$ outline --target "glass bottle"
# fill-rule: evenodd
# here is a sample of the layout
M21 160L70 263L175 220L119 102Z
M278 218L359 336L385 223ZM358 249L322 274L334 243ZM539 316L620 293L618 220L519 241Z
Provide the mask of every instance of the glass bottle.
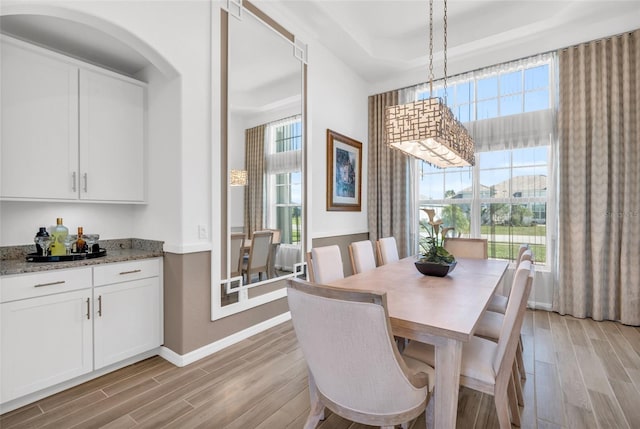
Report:
M79 253L86 253L87 251L87 245L85 240L83 236L83 227L78 227L76 245L76 251Z
M57 222L56 226L52 227L50 234L51 236L50 253L53 256L61 256L66 254L66 248L64 244L66 238L68 234L68 228L63 225L63 218L57 218Z

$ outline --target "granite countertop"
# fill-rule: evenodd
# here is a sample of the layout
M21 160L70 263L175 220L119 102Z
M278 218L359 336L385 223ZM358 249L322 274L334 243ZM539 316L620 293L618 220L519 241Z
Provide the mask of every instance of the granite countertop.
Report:
M99 242L101 248L106 248L106 256L96 258L72 261L48 262L26 262L27 253L35 252L35 245L0 247L0 276L40 272L52 270L75 268L102 264L160 257L164 254L162 248L163 242L159 241L134 239L123 239L119 240L103 240Z

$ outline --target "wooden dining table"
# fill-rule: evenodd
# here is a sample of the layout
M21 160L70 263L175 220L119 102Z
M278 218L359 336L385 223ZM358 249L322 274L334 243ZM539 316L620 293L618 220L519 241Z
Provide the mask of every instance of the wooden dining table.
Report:
M399 261L384 265L372 270L331 282L331 286L386 293L388 308L393 334L397 336L435 345L435 371L436 375L434 397L434 427L441 429L455 429L456 423L460 371L463 343L468 342L473 335L480 318L507 269L508 262L500 260L458 258L456 268L445 277L424 276L414 267L415 257L409 257Z

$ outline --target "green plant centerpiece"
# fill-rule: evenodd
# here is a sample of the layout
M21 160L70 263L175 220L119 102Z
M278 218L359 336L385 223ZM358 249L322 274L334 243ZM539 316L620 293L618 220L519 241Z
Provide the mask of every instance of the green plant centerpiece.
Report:
M422 209L428 216L428 221L421 221L422 225L427 232L428 236L422 237L419 241L420 253L419 251L418 259L415 264L417 269L423 274L443 277L452 271L456 265L455 257L444 248L444 240L447 232L455 229L452 227L442 227L443 222L441 219L435 220L435 210L431 209Z

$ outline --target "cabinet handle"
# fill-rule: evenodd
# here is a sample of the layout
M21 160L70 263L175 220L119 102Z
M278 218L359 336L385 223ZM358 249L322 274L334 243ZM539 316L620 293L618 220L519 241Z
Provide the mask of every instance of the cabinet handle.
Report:
M134 270L122 272L118 273L121 275L133 274L136 273L141 272L141 269L137 269L135 270Z
M88 298L86 299L87 311L86 316L89 321L90 317L90 298Z
M76 174L75 170L72 174L72 191L75 192L76 192L77 189L76 184Z
M102 299L101 294L98 298L98 316L101 317L102 317Z
M84 184L84 191L86 194L88 187L88 177L87 173L85 173L83 174Z
M33 286L37 288L39 287L42 287L56 285L63 284L67 281L62 280L62 281L51 282L47 283L37 284Z

